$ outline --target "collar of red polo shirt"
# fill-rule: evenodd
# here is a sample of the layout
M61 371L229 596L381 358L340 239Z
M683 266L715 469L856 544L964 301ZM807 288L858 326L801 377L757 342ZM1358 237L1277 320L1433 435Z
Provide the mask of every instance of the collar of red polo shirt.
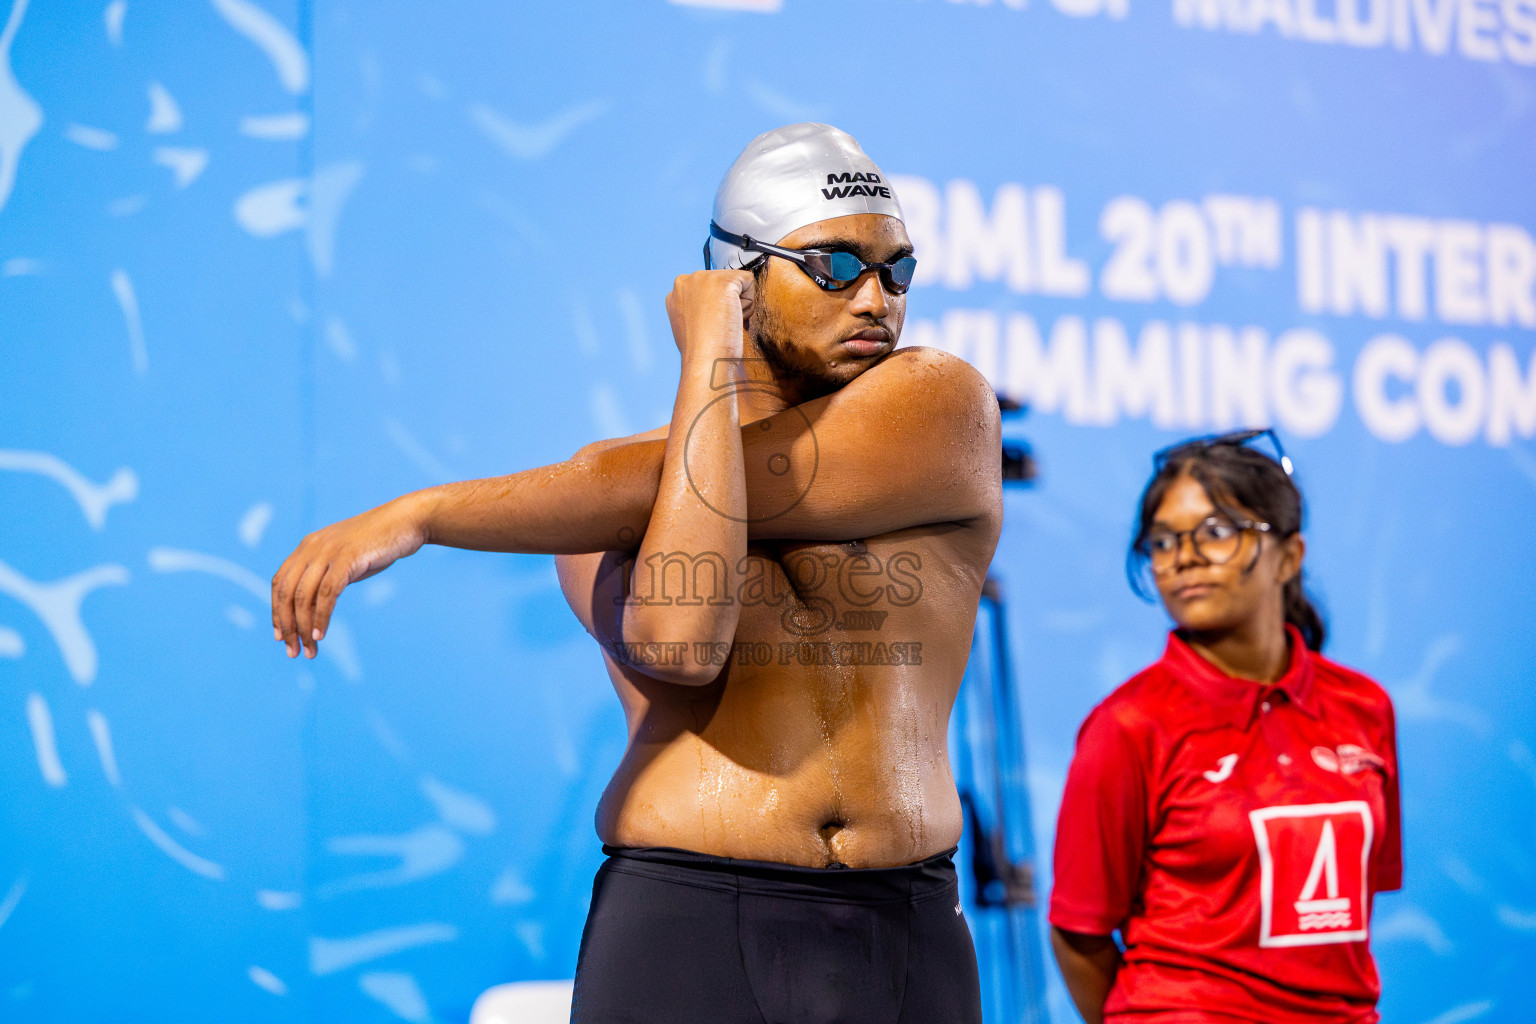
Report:
M1290 650L1290 659L1286 672L1272 685L1229 675L1196 652L1176 631L1170 631L1162 661L1183 681L1201 697L1214 722L1245 729L1251 724L1259 706L1278 692L1311 718L1318 718L1318 713L1313 695L1315 674L1314 658L1297 627L1287 623L1286 628Z

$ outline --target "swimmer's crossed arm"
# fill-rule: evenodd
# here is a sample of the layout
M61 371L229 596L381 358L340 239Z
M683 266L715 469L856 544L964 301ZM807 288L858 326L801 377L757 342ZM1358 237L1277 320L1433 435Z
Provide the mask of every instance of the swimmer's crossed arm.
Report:
M1001 507L998 406L990 387L969 365L940 351L901 349L836 393L748 424L740 432L748 496L747 539L831 542L868 538L911 527L951 523L963 528L950 535L956 542L989 550ZM714 631L699 628L706 603L645 599L644 566L651 566L650 588L675 552L692 558L723 549L664 539L666 498L656 498L640 550L631 557L613 552L563 554L556 562L570 608L614 660L668 682L702 685L719 677L719 662L701 662L684 652L685 644L707 642L723 650L733 638L740 605L733 601L715 609ZM663 438L644 436L589 445L575 457L599 468L654 467ZM734 593L747 560L727 556L702 584L720 593ZM627 573L627 564L638 571L622 610L604 597L614 586L611 573ZM678 657L629 662L625 652L669 649ZM643 510L649 493L637 486L633 497ZM689 449L688 467L700 460L697 441ZM624 552L630 544L608 545Z
M661 444L661 463L647 523L640 528L620 527L606 546L627 548L638 536L640 543L636 558L640 563L678 551L718 553L719 565L734 566L745 559L748 509L739 407L734 389L717 389L717 369L742 366L743 325L751 315L755 291L754 275L736 269L696 273L678 277L665 303L681 359L681 373L671 421ZM630 608L599 638L614 656L659 642L729 642L735 634L741 609L737 602L701 601L686 605L646 603ZM653 666L648 674L669 682L690 684L704 683L703 666L690 658L675 665Z
M667 439L650 436L589 446L566 462L505 476L444 485L413 493L308 535L273 578L273 632L295 656L301 647L312 658L342 589L430 543L484 551L577 554L628 548L636 538L660 551L743 551L746 539L855 540L929 523L994 524L1001 511L1000 434L996 398L983 377L962 360L935 349L899 349L840 390L769 417L771 429L735 424L746 507L745 524L711 512L702 517L695 485L701 475L716 474L701 490L719 510L728 507L732 444L701 444L698 428L684 468L677 426L707 402L683 380ZM721 402L711 409L719 420L735 416L734 402ZM769 519L753 520L753 509L787 510ZM693 530L720 531L714 539L688 536ZM723 618L709 624L711 636L728 624Z

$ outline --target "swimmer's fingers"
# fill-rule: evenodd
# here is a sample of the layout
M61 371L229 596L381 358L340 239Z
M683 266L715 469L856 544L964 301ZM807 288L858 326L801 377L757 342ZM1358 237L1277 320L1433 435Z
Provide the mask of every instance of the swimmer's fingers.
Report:
M312 659L327 631L339 594L351 583L382 571L400 558L414 554L427 540L423 503L408 496L309 534L285 562L273 580L273 620L275 637L285 643L290 658L302 650Z
M673 290L666 296L665 306L675 343L680 353L686 353L686 321L678 291L679 278L675 281Z
M308 535L283 564L273 578L272 595L274 638L284 643L288 657L296 657L302 651L312 658L317 650L315 611L316 601L333 560L329 545L320 533ZM330 611L340 588L335 588L328 601L324 622L328 624ZM319 636L324 637L324 627L322 622Z
M296 657L300 648L294 611L294 602L296 586L309 562L310 538L306 538L285 561L274 576L272 582L272 615L274 630L274 639L284 643L289 657Z
M386 561L369 572L366 559L360 558L345 545L337 546L332 544L316 556L306 569L295 589L294 606L297 637L305 647L307 656L312 658L318 653L318 644L326 636L339 596L350 583L380 570L390 564Z
M328 560L316 559L306 566L295 587L294 594L294 613L297 638L304 650L306 657L312 658L317 655L318 643L314 629L314 612L316 599L322 581L330 568Z
M666 308L676 336L680 338L685 334L683 329L690 321L701 320L707 322L726 308L722 303L738 304L745 312L755 300L755 276L748 270L704 270L678 276L674 279L673 286L666 299Z
M749 272L738 272L745 280L741 286L740 299L742 314L742 320L744 328L748 326L756 303L755 288L756 277Z
M352 574L341 570L338 565L332 564L322 577L315 593L312 626L313 643L317 646L319 641L325 637L338 599L342 591L353 581Z
M270 603L271 621L274 633L274 640L282 642L284 635L284 618L280 611L280 603L282 599L282 590L283 572L287 560L272 577L270 588Z

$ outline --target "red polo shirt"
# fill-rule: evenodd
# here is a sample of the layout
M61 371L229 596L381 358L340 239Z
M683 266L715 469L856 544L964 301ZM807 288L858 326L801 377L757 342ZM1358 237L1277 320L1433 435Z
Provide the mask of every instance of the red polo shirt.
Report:
M1059 814L1050 921L1065 931L1101 935L1121 931L1125 958L1105 1005L1105 1021L1175 1023L1241 1021L1375 1022L1380 985L1367 942L1373 893L1401 887L1401 840L1394 718L1389 696L1373 681L1306 649L1299 632L1289 627L1292 656L1286 675L1270 687L1227 676L1171 633L1163 658L1118 688L1090 714L1080 731Z

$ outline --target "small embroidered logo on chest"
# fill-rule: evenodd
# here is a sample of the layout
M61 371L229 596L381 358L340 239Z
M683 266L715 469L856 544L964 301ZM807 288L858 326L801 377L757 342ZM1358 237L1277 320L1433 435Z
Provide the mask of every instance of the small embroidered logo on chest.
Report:
M1348 775L1369 769L1385 773L1385 762L1383 758L1357 745L1351 744L1339 744L1337 748L1342 773Z
M1311 752L1314 762L1321 768L1329 772L1350 775L1369 769L1385 773L1385 763L1383 758L1355 744L1340 744L1334 750L1324 746L1315 746Z
M1202 773L1204 778L1211 783L1220 783L1226 781L1232 774L1239 755L1232 753L1219 758L1218 767L1214 770L1207 770Z
M962 906L958 901L954 908L954 913L958 916L962 916Z

